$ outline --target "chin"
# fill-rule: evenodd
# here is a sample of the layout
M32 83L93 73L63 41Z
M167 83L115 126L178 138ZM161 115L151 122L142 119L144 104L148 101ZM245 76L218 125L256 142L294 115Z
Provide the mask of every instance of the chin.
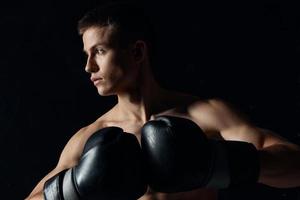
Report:
M100 96L109 96L116 95L115 92L107 90L104 90L101 88L102 89L98 88L97 87L98 93Z

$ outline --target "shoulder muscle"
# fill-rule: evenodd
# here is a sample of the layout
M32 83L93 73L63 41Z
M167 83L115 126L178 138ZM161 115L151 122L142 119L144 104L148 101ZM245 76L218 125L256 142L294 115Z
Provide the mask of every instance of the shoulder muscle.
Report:
M88 138L95 132L102 127L101 126L101 125L100 120L90 125L80 129L79 131L72 136L65 146L60 156L57 166L65 168L69 168L75 166L78 162L80 158L83 151L84 146Z

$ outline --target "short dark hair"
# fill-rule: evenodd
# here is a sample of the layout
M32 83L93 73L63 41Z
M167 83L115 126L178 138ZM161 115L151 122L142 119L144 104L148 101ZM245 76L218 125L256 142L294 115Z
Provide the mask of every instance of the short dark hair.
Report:
M112 26L118 43L121 48L127 47L128 45L133 43L138 40L143 40L147 44L149 55L150 63L153 59L155 50L155 37L153 25L147 15L145 10L141 4L134 2L112 2L108 3L104 3L89 11L79 20L78 25L78 31L81 36L89 28L97 26L101 27Z

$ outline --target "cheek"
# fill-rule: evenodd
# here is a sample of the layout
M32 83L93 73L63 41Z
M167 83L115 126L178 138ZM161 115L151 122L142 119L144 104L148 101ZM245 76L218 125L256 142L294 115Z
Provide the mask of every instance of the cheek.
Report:
M127 82L126 79L132 79L133 72L132 69L133 64L130 59L128 55L115 53L113 53L109 55L104 59L103 59L99 66L100 66L100 73L110 81L114 82L123 80L123 81Z
M100 71L102 75L103 73L104 78L105 78L111 81L115 81L119 79L123 76L124 72L124 71L121 66L119 62L115 62L117 61L114 59L105 59L107 60L103 60L102 65L102 69L100 66Z
M110 73L110 80L113 82L117 82L121 80L124 76L124 72L119 68L120 67L114 66L114 71L113 69Z

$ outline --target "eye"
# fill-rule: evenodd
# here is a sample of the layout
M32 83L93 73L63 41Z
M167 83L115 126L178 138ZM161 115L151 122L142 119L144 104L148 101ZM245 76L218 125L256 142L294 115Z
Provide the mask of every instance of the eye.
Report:
M102 48L97 48L95 53L98 55L103 55L105 52L106 51Z

